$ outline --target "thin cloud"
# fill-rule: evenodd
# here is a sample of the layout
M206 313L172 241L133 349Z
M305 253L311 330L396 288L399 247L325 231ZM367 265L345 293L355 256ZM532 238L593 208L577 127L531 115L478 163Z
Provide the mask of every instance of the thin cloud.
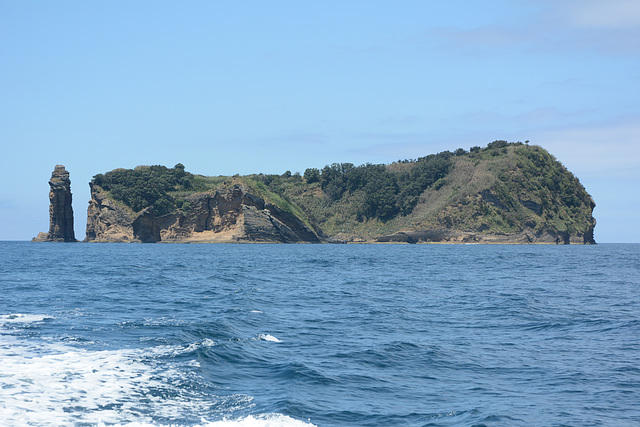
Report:
M546 47L566 51L585 50L607 55L625 56L640 54L640 3L635 0L609 0L605 2L598 0L573 0L562 2L548 0L539 4L546 5L531 23L530 28L540 28L548 34L548 40L552 42Z
M570 127L548 131L540 131L532 135L532 143L540 144L549 150L573 172L579 176L609 178L614 177L640 179L640 115L620 118L607 122L588 125Z
M537 53L562 53L581 51L591 51L606 55L637 55L640 51L640 0L612 0L605 2L589 0L567 2L547 1L537 1L535 12L523 9L523 14L506 23L489 23L468 29L451 27L431 29L426 36L431 40L438 40L442 48L463 55L483 55L516 49L520 52Z
M579 1L572 1L560 6L562 7L572 23L577 26L592 28L621 29L636 28L640 27L640 3L636 0L609 0L605 1L597 0L581 0Z

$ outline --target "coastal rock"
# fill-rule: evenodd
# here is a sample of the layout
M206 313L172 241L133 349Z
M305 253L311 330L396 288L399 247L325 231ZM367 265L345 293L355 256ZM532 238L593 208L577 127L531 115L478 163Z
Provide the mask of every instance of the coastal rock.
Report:
M87 212L87 222L85 242L130 242L134 240L133 227L134 215L128 210L104 194L99 187L90 183L91 191L91 197Z
M74 230L74 222L72 204L72 194L70 188L70 183L69 173L63 165L56 165L49 181L50 189L49 195L50 205L49 211L50 221L49 231L47 233L41 232L31 241L38 242L76 242Z
M133 233L136 239L143 243L154 243L160 241L160 232L156 218L152 206L143 210L132 223Z
M189 208L161 216L156 216L152 208L147 208L136 214L106 196L97 185L91 183L92 195L88 210L86 242L141 242L145 243L164 242L275 242L286 243L309 242L319 243L320 239L315 232L297 217L267 202L262 198L249 192L245 186L236 184L226 188L220 188L212 193L194 193L187 198Z
M539 232L526 228L520 232L509 234L487 233L472 231L466 231L439 229L403 231L388 235L377 237L374 241L384 243L464 243L495 244L593 244L593 228L590 233L582 234L578 233L573 235L566 233L555 233L548 231Z

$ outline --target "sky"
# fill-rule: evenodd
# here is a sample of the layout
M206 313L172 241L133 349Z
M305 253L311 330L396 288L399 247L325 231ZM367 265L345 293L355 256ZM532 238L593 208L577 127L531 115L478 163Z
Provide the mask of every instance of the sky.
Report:
M84 239L91 177L114 169L159 164L171 167L180 162L192 173L210 175L298 172L336 162L385 163L461 148L484 146L493 140L526 141L544 147L577 176L596 202L596 242L640 242L640 46L640 2L635 0L555 0L349 1L124 1L0 1L0 140L2 156L0 198L0 240L27 240L48 229L48 181L56 164L63 164L70 173L77 239Z

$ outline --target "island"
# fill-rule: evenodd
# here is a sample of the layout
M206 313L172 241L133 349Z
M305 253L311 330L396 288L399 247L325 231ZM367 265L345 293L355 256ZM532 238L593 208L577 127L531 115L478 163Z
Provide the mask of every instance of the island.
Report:
M242 176L207 176L189 173L180 162L171 168L158 165L115 170L95 175L90 183L91 197L87 213L86 242L108 242L181 243L194 242L369 243L494 243L595 244L593 210L596 204L577 178L542 147L526 143L497 140L484 147L463 148L387 164L368 164L335 163L319 169L307 168L303 174L287 171L280 175L262 173Z

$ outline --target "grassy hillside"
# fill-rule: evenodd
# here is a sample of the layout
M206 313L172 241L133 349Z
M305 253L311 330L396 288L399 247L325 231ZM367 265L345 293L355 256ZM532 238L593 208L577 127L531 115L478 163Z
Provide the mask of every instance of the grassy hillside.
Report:
M541 147L497 142L484 149L475 151L455 159L454 166L446 179L447 183L438 190L431 188L424 193L421 205L414 213L414 218L427 226L440 226L467 231L476 230L507 234L517 232L526 227L537 232L545 230L555 233L583 233L593 224L592 211L595 205L577 178L552 156Z
M526 228L538 232L579 234L593 228L594 222L591 213L595 204L577 179L559 162L541 147L495 140L485 148L474 147L469 150L448 151L412 160L399 161L388 165L368 164L358 166L348 163L335 163L320 169L308 168L303 175L286 172L281 175L255 175L228 177L207 177L188 173L180 163L173 168L161 166L146 166L133 169L119 169L95 176L92 183L135 212L152 205L158 216L177 210L189 211L187 196L196 192L210 192L220 187L240 183L250 188L252 192L285 211L294 214L326 237L342 233L369 239L403 230L444 229L497 234L516 233Z

